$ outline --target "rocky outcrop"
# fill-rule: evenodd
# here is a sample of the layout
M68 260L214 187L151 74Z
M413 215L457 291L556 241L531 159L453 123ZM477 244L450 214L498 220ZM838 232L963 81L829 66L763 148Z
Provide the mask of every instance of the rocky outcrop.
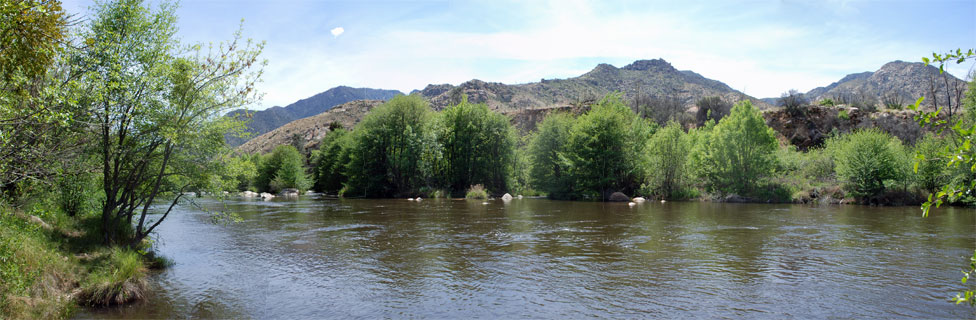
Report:
M630 201L630 197L629 197L625 194L621 192L613 192L608 199L608 201L613 202L628 202Z
M915 112L907 110L889 110L877 112L867 112L855 108L839 107L807 106L802 114L792 115L784 110L778 110L768 111L763 114L767 124L777 132L784 141L796 146L800 150L821 147L831 134L838 134L849 133L855 130L869 128L878 128L900 139L907 144L912 144L924 134L923 130L914 120ZM840 117L841 110L847 114L846 118Z

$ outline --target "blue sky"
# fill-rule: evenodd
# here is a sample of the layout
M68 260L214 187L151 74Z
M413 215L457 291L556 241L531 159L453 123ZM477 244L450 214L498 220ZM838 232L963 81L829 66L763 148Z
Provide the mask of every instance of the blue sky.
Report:
M976 47L976 1L827 0L823 1L499 1L437 1L183 0L178 11L181 38L188 42L216 42L229 39L244 18L244 36L268 42L263 56L269 61L260 89L265 93L264 100L253 109L287 104L339 85L392 89L408 92L431 83L458 84L471 79L508 83L521 83L577 76L604 62L620 67L639 59L663 58L680 70L691 70L756 97L772 97L793 88L803 91L830 84L847 74L875 70L891 60L917 61L934 51ZM85 17L90 0L64 0L65 10ZM952 74L962 77L970 71L971 63L950 68Z

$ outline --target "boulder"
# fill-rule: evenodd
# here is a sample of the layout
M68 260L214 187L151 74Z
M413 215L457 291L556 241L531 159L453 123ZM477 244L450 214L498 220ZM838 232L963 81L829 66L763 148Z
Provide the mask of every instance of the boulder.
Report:
M629 197L625 194L621 192L613 192L608 199L608 201L615 202L628 202L630 201L630 197Z
M734 194L731 194L726 196L723 200L728 203L747 203L752 202L751 199Z
M514 198L508 193L506 193L500 198L504 201L510 201Z
M632 199L633 202L640 203L646 201L646 199L642 197L636 197Z
M299 195L299 190L294 188L284 188L279 194L280 196L289 197L298 197Z
M258 193L248 190L247 191L241 192L241 196L249 198L258 197L259 195Z
M260 195L261 198L265 200L269 200L275 198L275 195L269 193L263 192Z

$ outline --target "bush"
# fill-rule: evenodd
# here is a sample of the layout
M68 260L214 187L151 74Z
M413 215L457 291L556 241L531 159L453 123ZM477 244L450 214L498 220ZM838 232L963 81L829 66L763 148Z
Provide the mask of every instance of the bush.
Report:
M832 107L835 106L835 102L830 98L825 98L821 100L820 100L818 104L822 106Z
M330 132L325 136L320 144L320 148L314 162L315 182L315 188L319 191L325 193L337 193L348 179L345 173L345 164L349 162L350 157L349 150L352 143L351 136L348 131L340 128Z
M141 257L138 252L116 248L110 251L106 260L93 271L83 286L79 298L81 303L92 306L102 306L117 305L141 299L145 295L147 287L146 277L147 269L143 264Z
M878 196L885 192L886 183L903 180L907 164L902 144L899 140L877 129L868 129L829 139L826 148L831 155L836 165L836 172L838 177L847 182L846 189L852 195L861 199Z
M843 109L838 111L838 116L837 114L838 119L846 121L850 120L850 117L846 109Z
M728 194L751 195L762 180L772 174L775 162L775 152L778 146L773 130L767 126L760 112L748 101L739 102L732 110L731 114L712 128L707 127L695 134L695 143L690 159L693 172L703 180L707 191Z
M466 193L465 198L468 199L488 199L488 191L480 184L474 185L469 188Z
M949 142L943 138L930 134L917 142L914 148L915 160L914 170L915 172L915 180L919 187L927 192L934 192L942 186L948 184L952 179L952 171L948 166L948 159L943 155L945 148L949 146Z

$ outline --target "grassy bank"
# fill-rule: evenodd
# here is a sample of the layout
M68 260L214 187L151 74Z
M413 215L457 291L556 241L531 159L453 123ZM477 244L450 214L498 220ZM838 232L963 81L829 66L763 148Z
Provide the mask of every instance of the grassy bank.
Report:
M159 267L167 264L149 254L140 254L138 250L119 248L108 248L101 246L97 232L91 232L98 223L95 215L69 217L44 205L35 205L27 208L0 207L0 319L53 319L69 317L78 306L101 306L121 304L137 300L144 296L146 289L146 276L150 266Z

